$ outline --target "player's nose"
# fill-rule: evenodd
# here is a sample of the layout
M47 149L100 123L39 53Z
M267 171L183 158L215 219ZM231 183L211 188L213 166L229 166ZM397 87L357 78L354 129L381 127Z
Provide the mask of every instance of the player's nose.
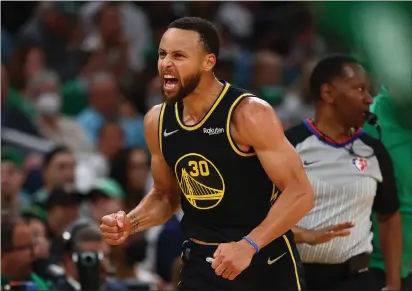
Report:
M373 98L369 92L367 92L365 98L365 103L369 105L372 105L373 103Z
M162 60L161 65L162 72L163 71L167 69L172 67L172 63L171 59L167 56Z

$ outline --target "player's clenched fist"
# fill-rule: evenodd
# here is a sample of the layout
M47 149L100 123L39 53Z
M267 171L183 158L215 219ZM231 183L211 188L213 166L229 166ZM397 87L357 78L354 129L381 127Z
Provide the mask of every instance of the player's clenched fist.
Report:
M119 212L102 217L101 222L100 228L104 238L106 242L110 245L117 245L121 244L126 240L129 235L131 231L131 224L129 219L124 211L119 211Z

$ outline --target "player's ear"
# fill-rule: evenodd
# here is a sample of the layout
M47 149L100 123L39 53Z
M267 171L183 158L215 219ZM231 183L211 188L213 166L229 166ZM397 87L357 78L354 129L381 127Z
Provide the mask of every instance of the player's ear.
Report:
M216 64L216 56L213 54L207 54L204 59L203 66L204 70L207 71L212 71Z
M334 95L332 93L333 88L328 84L326 83L327 84L323 84L320 89L321 99L325 102L329 104L333 104L335 101Z

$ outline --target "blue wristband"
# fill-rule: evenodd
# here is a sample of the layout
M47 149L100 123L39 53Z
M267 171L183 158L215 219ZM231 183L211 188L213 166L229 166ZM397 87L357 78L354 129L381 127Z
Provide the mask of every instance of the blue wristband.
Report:
M246 236L242 238L247 241L255 250L255 253L258 253L259 251L259 247L253 240Z

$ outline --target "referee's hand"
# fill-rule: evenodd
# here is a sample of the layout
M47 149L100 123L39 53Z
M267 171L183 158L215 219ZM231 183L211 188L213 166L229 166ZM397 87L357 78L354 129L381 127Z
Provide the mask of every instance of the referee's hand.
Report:
M306 230L301 234L303 242L311 245L315 245L325 243L337 237L343 237L351 235L349 229L353 227L355 223L349 222L345 222L334 225L331 226L316 230L312 230L310 229Z
M129 235L131 231L131 224L129 219L124 211L119 211L119 212L102 217L101 222L100 229L105 240L109 245L117 245L121 244L126 240Z

